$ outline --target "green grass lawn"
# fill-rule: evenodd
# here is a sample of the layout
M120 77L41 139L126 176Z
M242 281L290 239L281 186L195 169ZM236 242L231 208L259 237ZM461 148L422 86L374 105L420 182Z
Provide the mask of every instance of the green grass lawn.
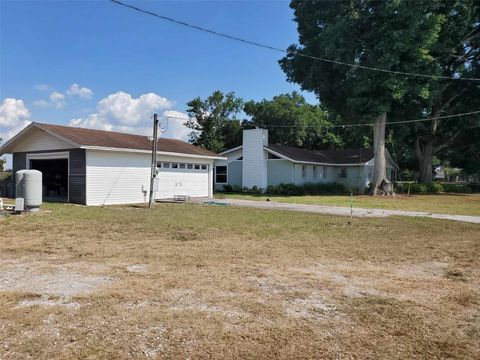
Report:
M364 208L371 208L397 210L405 210L464 215L480 216L480 194L451 194L429 195L416 195L406 196L400 195L393 197L375 197L363 195L353 196L290 196L262 195L232 194L222 193L218 193L214 196L219 199L228 198L250 200L260 200L264 201L268 199L279 202L319 205L332 206L344 206L349 207L352 201L353 207Z
M158 204L151 210L141 206L86 207L67 204L45 204L39 214L0 216L0 359L187 359L474 359L480 352L480 292L479 225L422 218L354 218L350 225L347 218L305 213L187 204Z

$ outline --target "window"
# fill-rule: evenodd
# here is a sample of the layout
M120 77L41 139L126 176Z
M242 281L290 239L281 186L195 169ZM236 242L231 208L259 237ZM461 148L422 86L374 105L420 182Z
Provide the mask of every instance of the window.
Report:
M215 178L216 183L227 183L227 166L216 166L215 171L216 169Z
M306 165L302 165L302 177L305 178L306 176L307 171L307 167Z
M201 169L204 170L208 169L207 168L207 165L201 165Z
M327 166L323 166L323 178L326 179L327 177Z
M200 169L200 165L196 164L195 163L194 167L196 170Z
M177 163L173 163L172 165L171 163L171 168L174 169L178 169L178 164Z
M347 178L347 168L341 168L339 174L338 172L338 177L343 178Z
M187 164L187 169L193 169L193 164Z
M317 178L318 174L317 166L313 166L313 177L316 178Z
M170 168L170 163L166 162L165 162L163 164L162 162L162 167L165 168Z
M180 169L185 169L186 168L186 164L179 164Z

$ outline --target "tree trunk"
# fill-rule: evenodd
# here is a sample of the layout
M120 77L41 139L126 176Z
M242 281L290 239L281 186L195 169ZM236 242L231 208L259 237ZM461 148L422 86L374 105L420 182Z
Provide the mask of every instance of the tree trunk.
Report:
M384 194L384 190L382 187L382 183L387 180L386 175L386 168L385 145L386 112L384 112L376 118L374 125L374 159L373 178L372 185L371 194L374 195Z
M429 139L425 140L423 137L418 137L415 142L415 147L416 155L418 160L419 168L419 182L423 184L429 184L432 182L433 168L433 139Z

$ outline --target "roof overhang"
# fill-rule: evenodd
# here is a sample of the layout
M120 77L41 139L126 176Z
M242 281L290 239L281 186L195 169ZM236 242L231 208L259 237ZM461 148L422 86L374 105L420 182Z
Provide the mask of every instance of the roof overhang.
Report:
M243 148L243 145L239 145L241 146L238 146L234 148L221 152L220 155L222 155L230 153Z
M326 166L337 166L341 167L346 166L363 166L367 164L367 162L357 163L332 163L318 162L306 161L296 160L288 157L267 147L264 147L264 150L274 155L297 164L308 164Z
M153 152L149 150L134 149L126 148L105 147L93 146L80 146L80 148L88 150L107 151L125 152L145 154L150 154ZM217 156L213 156L193 154L181 153L173 152L157 151L157 155L174 156L190 158L208 159L215 160L226 160L226 157Z

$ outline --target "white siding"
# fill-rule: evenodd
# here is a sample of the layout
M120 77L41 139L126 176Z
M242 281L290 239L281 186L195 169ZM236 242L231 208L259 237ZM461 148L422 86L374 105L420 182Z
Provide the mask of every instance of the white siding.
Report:
M244 187L252 188L254 185L264 190L267 186L267 170L268 172L267 160L268 156L266 151L264 151L263 147L268 144L268 134L267 130L261 129L243 130L243 162L242 183Z
M19 140L15 147L15 152L20 152L41 151L63 149L69 149L74 147L68 143L61 140L52 135L49 134L44 131L34 127L29 130L28 136L25 136L23 139Z
M151 157L147 154L141 154L121 152L86 150L86 205L120 204L144 202L146 199L142 190L149 191L150 168L150 161Z
M215 160L214 165L217 166L227 166L227 184L234 185L242 186L242 175L243 161L238 159L243 156L243 149L241 148L234 151L232 151L222 156L226 157L226 160ZM215 190L222 191L224 185L223 183L219 184L215 184Z
M151 155L145 154L109 151L86 150L86 181L87 205L91 205L141 203L147 201L150 185L150 169ZM199 164L207 164L207 170L183 169L159 169L159 184L156 198L170 198L174 195L188 195L194 197L207 197L212 195L212 168L213 160L207 160L195 158L168 156L159 156L157 161Z

